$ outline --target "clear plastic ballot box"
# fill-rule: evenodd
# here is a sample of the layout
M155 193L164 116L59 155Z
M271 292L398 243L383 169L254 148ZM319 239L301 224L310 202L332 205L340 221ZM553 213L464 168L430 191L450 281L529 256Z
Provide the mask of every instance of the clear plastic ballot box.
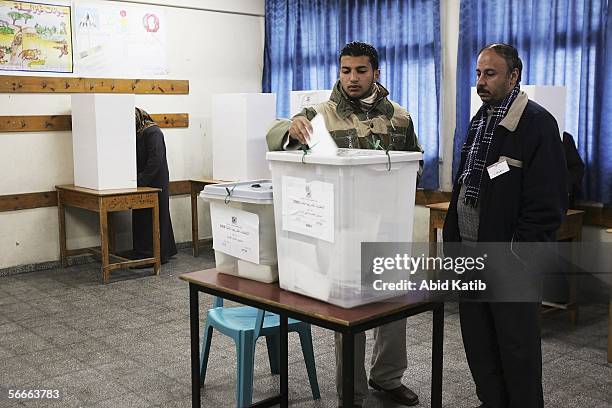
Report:
M339 149L336 156L318 156L305 154L301 151L268 152L274 190L274 206L280 287L347 308L381 300L393 296L374 289L373 281L381 278L369 271L361 269L361 242L408 242L412 240L417 173L422 154L418 152L402 152L374 150Z
M216 267L219 272L268 283L278 281L276 239L275 232L272 189L272 183L270 179L230 183L206 185L200 196L210 202L211 223L213 236L213 247L215 251Z

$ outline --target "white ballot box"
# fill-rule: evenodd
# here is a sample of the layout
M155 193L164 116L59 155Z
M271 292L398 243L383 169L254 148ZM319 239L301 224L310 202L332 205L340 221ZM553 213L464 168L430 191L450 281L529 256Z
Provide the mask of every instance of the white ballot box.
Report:
M216 267L219 272L268 283L276 282L278 278L276 244L273 204L272 183L270 179L233 183L206 185L200 196L210 202L211 222L213 237L213 248L215 252Z
M99 190L112 189L137 188L135 113L135 99L133 94L72 94L71 98L72 108L72 130L74 173L74 182L75 186Z
M332 90L303 90L299 91L291 91L290 100L290 118L298 113L304 108L313 106L326 101L331 97Z
M566 96L566 86L550 86L528 85L521 85L520 88L528 95L529 99L537 103L550 112L557 122L561 139L565 128ZM476 87L472 87L470 118L473 118L481 106L482 102L476 91Z
M381 300L390 297L389 293L374 290L372 282L376 278L370 270L361 270L361 242L409 242L412 238L417 173L422 154L418 152L389 152L389 156L380 150L339 149L334 156L305 155L300 151L270 152L266 155L270 163L274 191L274 208L276 228L280 288L299 293L347 308Z
M212 96L212 114L213 178L217 180L240 181L271 178L265 156L267 149L266 134L276 117L276 95L269 93L242 93L240 94L218 94Z

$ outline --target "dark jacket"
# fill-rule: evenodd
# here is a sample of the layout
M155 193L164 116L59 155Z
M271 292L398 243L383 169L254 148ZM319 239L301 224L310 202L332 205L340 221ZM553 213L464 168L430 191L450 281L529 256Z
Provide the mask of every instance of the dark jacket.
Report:
M508 129L500 124L495 131L487 159L486 167L493 164L502 156L512 159L509 171L491 180L485 170L480 190L478 242L508 242L512 241L535 242L551 241L563 218L567 208L567 169L557 123L551 114L535 102L528 101L514 129ZM460 186L457 181L464 168L466 157L463 153L453 189L451 201L445 221L443 235L445 242L461 242L458 224L457 203Z
M166 262L169 258L177 253L169 208L169 174L164 137L161 129L157 126L153 126L144 130L136 139L137 165L137 186L142 187L154 187L162 190L159 194L160 255L162 262ZM141 209L132 211L133 243L134 252L141 256L152 256L152 222L150 209Z
M573 139L572 135L566 132L563 132L563 143L568 171L568 184L569 202L570 208L573 208L575 203L575 199L581 197L581 192L582 180L584 175L585 167L584 163L580 157Z

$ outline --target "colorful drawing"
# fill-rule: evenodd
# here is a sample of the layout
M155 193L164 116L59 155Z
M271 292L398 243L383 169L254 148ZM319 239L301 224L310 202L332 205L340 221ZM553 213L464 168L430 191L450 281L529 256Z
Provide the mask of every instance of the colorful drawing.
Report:
M48 71L57 72L73 72L71 7L62 5L51 5L28 2L0 0L0 70Z
M107 2L80 0L74 6L75 69L80 76L149 77L168 74L166 55L166 37L167 23L164 9L147 5L115 4L115 2Z

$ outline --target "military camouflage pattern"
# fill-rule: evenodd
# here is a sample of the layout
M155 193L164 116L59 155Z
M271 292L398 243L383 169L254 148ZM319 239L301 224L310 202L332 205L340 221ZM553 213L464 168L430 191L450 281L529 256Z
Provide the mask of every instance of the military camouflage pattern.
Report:
M378 84L380 93L372 108L368 111L363 111L358 101L350 100L343 91L339 81L335 85L330 100L310 108L306 108L294 117L304 116L311 121L317 114L322 114L327 128L338 146L342 148L350 148L411 151L422 151L417 139L411 118L407 111L396 103L388 100L388 92L382 85ZM288 136L288 130L291 125L291 121L282 119L276 121L268 132L267 139L269 150L282 150L284 142ZM289 144L289 148L295 148L299 143L292 139Z

